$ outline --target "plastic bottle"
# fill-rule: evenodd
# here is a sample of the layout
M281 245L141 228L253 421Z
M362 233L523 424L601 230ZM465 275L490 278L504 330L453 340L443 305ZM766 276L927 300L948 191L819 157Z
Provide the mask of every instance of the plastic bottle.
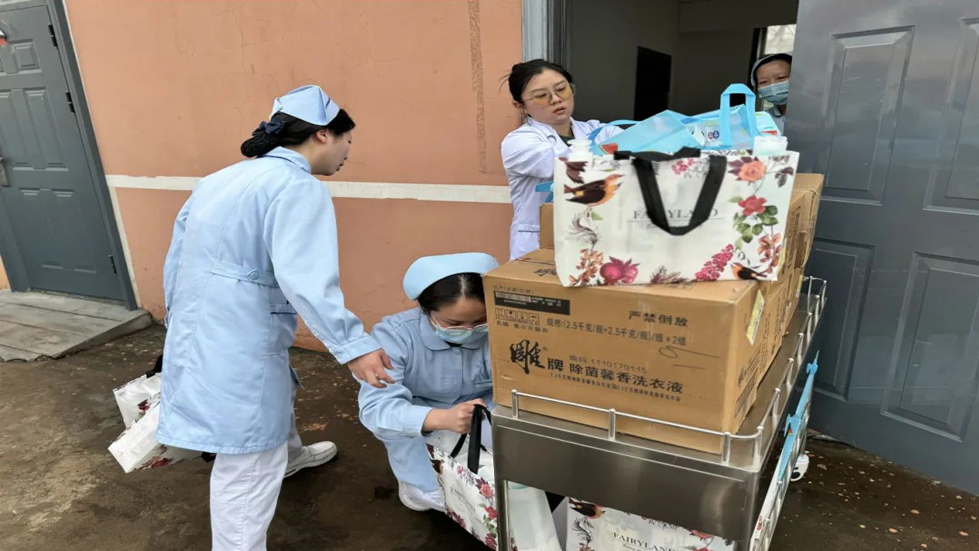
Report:
M571 148L571 152L568 158L569 162L577 162L581 161L588 162L592 161L593 156L590 150L591 142L585 139L573 139L568 142Z
M787 138L784 136L761 135L754 138L753 151L755 155L769 155L783 153L787 152Z

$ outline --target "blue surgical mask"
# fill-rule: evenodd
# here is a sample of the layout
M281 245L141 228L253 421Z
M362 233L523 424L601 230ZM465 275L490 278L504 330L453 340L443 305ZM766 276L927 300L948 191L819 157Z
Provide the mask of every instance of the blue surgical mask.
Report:
M484 324L471 328L463 328L459 327L445 328L441 327L437 321L430 319L437 336L446 342L460 345L472 343L486 336L488 332L488 325Z
M759 96L763 99L775 105L779 106L787 104L789 91L789 80L785 80L785 81L760 88L758 91Z

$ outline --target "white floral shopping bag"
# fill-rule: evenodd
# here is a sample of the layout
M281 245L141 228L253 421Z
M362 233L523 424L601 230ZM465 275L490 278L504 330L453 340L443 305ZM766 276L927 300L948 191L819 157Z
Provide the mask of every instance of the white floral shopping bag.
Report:
M662 551L734 551L735 542L697 531L623 512L576 499L569 499L567 549L577 551L633 551L641 549L654 549Z
M492 550L498 549L499 536L494 473L492 454L480 445L483 417L490 418L489 411L478 405L474 411L470 434L460 438L452 451L448 452L429 443L427 447L444 497L446 514L464 529ZM560 551L556 531L544 491L523 486L515 489L511 484L510 495L511 549L522 551ZM469 443L467 451L462 448L465 442Z
M160 394L155 395L139 404L140 416L107 448L127 474L134 471L165 466L184 460L202 456L201 452L167 446L158 442L155 435L159 423L160 405Z
M126 427L130 426L146 411L140 409L140 404L144 403L149 399L161 393L161 376L153 374L145 374L113 390L114 396Z
M620 152L613 156L597 156L588 161L557 160L555 172L555 247L556 267L563 286L576 286L669 283L744 279L777 280L782 256L787 211L796 174L798 154L793 152L769 155L706 153L686 148L674 155Z

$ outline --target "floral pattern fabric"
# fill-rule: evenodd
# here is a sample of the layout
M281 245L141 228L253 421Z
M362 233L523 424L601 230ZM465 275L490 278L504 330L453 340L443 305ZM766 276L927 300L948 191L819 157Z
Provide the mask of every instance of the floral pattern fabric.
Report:
M663 551L733 551L736 545L733 541L720 538L709 534L627 513L595 504L570 498L569 502L566 550L573 551L632 551L652 549Z
M481 453L478 472L474 473L467 468L464 455L453 459L449 452L430 442L427 447L445 502L445 513L457 524L490 549L495 550L499 548L498 515L491 453ZM542 491L525 487L517 494L512 483L510 489L510 546L512 550L560 551L560 546L545 495Z
M157 392L151 397L137 404L138 416L134 422L110 445L109 450L126 473L141 470L166 466L183 460L200 457L201 452L166 446L156 440L155 434L159 422L160 396Z
M653 225L648 216L639 181L631 162L606 156L596 156L590 164L557 159L555 190L562 189L564 194L555 198L555 249L557 270L563 285L574 286L648 284L747 279L775 280L778 276L784 243L785 215L789 205L799 154L791 152L775 155L756 155L743 151L704 152L701 156L657 163L655 167L660 194L671 226L683 226L688 224L709 169L709 156L723 156L727 162L720 191L707 222L683 236L673 236Z

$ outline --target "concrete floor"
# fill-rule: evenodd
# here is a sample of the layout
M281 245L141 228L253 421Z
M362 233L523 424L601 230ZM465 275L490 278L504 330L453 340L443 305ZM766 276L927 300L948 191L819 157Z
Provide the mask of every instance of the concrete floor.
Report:
M0 550L13 551L209 550L209 531L207 505L209 465L198 460L125 476L105 448L124 428L110 390L151 368L162 342L163 328L155 327L122 340L54 362L0 364ZM382 446L359 424L356 415L356 384L329 356L294 350L293 361L305 385L298 398L299 425L306 441L330 438L338 443L341 455L333 464L301 473L285 481L278 512L270 530L270 550L368 550L433 551L486 549L443 516L435 513L414 513L400 505ZM979 550L979 502L977 498L907 471L875 457L841 445L811 441L812 464L806 480L791 487L772 549L799 551L851 550Z
M143 329L152 324L152 317L144 310L131 311L120 305L103 301L38 292L18 292L0 291L0 361L33 361L44 358L58 358L108 342Z

